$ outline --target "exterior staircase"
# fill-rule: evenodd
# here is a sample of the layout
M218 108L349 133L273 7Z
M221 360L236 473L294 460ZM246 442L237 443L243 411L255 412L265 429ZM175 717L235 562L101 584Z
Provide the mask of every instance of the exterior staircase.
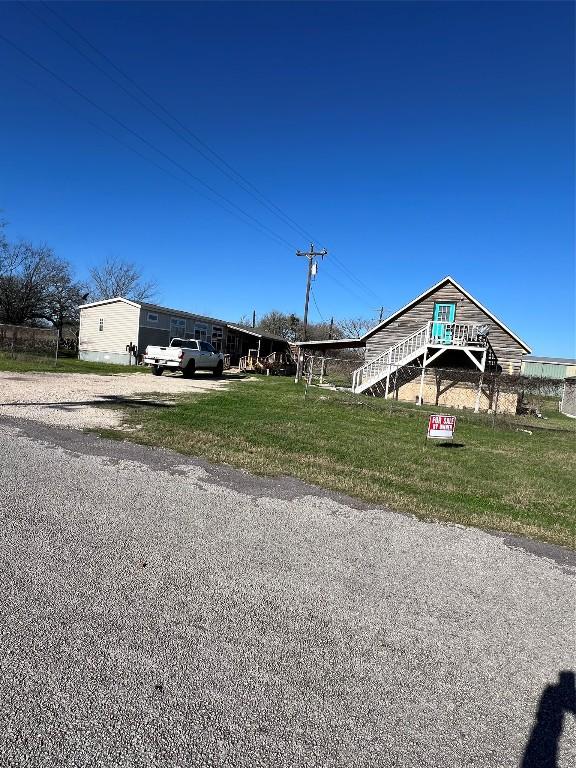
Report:
M485 328L476 324L465 324L431 321L398 343L392 346L382 354L359 367L353 373L352 390L355 394L378 388L379 393L384 388L384 397L388 397L392 378L396 373L395 382L401 372L413 363L412 370L416 367L420 370L447 349L464 349L475 364L483 371L486 363L486 354L491 348L485 335L481 333ZM483 352L482 363L473 355L472 351Z

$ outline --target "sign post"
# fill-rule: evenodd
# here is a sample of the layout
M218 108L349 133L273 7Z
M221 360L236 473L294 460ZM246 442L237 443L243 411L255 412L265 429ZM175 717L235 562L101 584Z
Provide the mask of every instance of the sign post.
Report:
M456 417L449 415L429 415L427 438L447 440L453 439L456 426Z

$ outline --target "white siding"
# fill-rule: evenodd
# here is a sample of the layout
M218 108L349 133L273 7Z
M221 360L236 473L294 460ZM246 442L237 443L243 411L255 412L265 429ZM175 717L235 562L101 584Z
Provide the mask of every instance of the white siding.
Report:
M120 355L128 360L126 345L132 342L136 344L138 339L140 307L121 301L115 301L95 306L82 308L80 312L79 345L79 354L82 359L105 359L106 355L114 356L109 359L115 362L121 361L115 356ZM101 319L103 330L99 331Z

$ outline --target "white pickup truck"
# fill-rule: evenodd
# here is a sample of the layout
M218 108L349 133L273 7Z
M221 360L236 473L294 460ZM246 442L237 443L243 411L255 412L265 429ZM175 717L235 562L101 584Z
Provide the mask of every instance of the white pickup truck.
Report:
M143 361L145 365L151 365L153 375L161 376L165 369L174 371L181 370L184 377L188 378L194 375L196 370L211 370L216 377L222 375L224 364L224 358L222 353L218 352L208 342L188 339L173 338L168 347L158 346L148 346L145 351Z

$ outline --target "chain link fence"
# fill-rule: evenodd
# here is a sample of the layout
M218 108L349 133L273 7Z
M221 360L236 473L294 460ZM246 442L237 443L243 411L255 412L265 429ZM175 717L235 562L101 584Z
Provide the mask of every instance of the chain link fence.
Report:
M30 357L41 358L55 358L66 353L68 344L59 338L56 328L41 328L4 324L0 324L0 356L17 359Z
M411 366L405 366L392 373L387 383L385 378L371 384L361 393L352 393L353 373L362 363L357 359L313 356L305 356L303 371L307 394L310 387L336 389L355 397L387 398L391 403L401 403L474 412L516 424L518 416L527 415L532 417L547 419L551 413L559 413L563 382L550 378L470 369Z
M576 418L576 377L570 377L564 381L560 409L562 413L573 418Z

